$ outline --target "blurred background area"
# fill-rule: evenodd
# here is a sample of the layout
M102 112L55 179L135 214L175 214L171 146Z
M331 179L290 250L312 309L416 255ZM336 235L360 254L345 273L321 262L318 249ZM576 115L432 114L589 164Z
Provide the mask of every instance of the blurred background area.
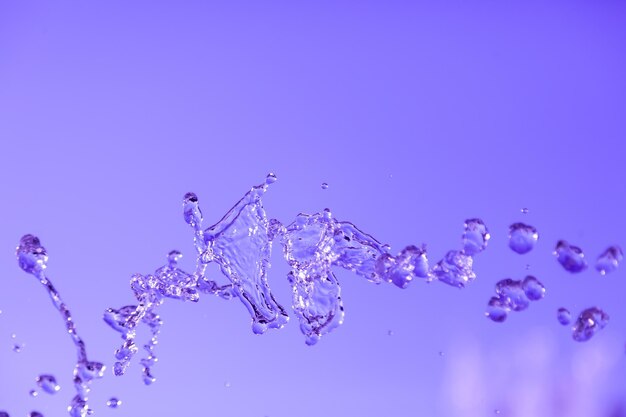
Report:
M1 2L0 8L0 408L20 417L35 409L47 416L63 416L72 394L71 377L76 352L42 286L18 268L13 251L24 233L39 235L50 256L48 273L72 311L91 358L108 364L107 377L94 383L90 399L97 416L166 416L176 415L297 416L544 417L622 417L626 415L626 273L623 268L603 277L592 268L576 276L565 271L551 253L560 238L582 247L590 263L610 244L626 245L624 182L626 175L626 3L620 1L332 2L47 2ZM488 248L475 259L476 281L461 290L437 283L414 282L404 291L387 284L375 285L345 270L335 271L343 287L346 322L312 348L305 345L294 316L285 328L256 337L242 303L203 296L197 305L167 300L160 311L165 322L157 349L156 384L143 386L137 361L122 378L110 374L114 351L122 340L101 320L104 309L134 303L128 280L132 273L149 273L163 264L170 249L182 250L184 269L194 268L193 237L181 214L182 195L189 190L198 193L207 226L217 221L251 186L261 183L270 170L279 177L263 199L268 215L288 224L300 212L316 212L328 207L340 220L348 220L398 251L408 244L427 244L431 263L459 247L465 218L481 217L493 235ZM485 318L484 310L498 280L536 275L547 287L546 297L499 324ZM560 306L574 314L596 305L611 315L608 326L586 343L577 343L555 317ZM534 225L541 235L534 251L518 256L507 247L507 227L518 220ZM275 249L268 279L279 303L289 307L292 298L281 253ZM58 394L30 396L37 374L55 374L62 388ZM112 395L123 401L117 410L105 406Z

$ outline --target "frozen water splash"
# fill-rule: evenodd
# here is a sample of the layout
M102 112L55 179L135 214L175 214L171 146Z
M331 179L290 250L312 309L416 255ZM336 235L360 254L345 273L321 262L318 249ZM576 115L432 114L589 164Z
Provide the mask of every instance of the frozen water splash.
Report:
M16 250L16 254L19 266L26 272L34 276L46 289L53 304L63 319L66 329L72 340L77 350L77 361L74 371L73 382L77 393L67 409L72 417L84 417L91 413L87 403L87 396L90 390L91 380L103 377L105 367L102 363L90 361L87 356L85 345L78 334L70 311L55 288L45 274L48 258L47 252L37 237L29 234L22 237ZM56 393L56 382L52 376L46 376L45 380L42 380L42 389L50 388Z
M394 257L387 247L351 223L337 220L328 209L316 214L299 214L293 222L285 226L276 219L268 219L262 203L262 196L277 178L270 173L263 184L254 187L239 200L220 221L205 229L197 195L189 192L183 197L183 218L193 230L197 259L195 272L189 273L178 268L181 253L173 250L168 256L168 264L149 275L136 274L131 279L131 287L139 304L106 310L103 318L112 328L121 333L123 344L115 353L117 360L113 370L116 375L124 374L132 358L139 350L135 343L136 327L141 323L149 325L153 337L144 348L149 355L141 361L145 384L155 381L150 368L157 361L153 349L162 322L155 311L165 298L173 298L185 301L198 301L200 293L217 295L225 299L237 297L250 313L253 333L261 334L272 328L281 328L288 322L288 315L284 307L276 301L267 280L272 245L275 241L282 246L284 256L291 268L287 278L292 287L292 308L299 320L307 344L312 345L343 322L344 313L339 282L332 271L332 267L339 267L353 272L374 283L389 282L400 288L404 288L417 277L429 281L435 279L460 288L476 278L472 268L473 260L469 253L475 254L485 249L489 236L486 226L478 219L466 220L463 251L450 251L432 270L429 266L425 246L407 246ZM227 284L219 284L206 276L207 264L215 262L228 280Z
M555 248L554 254L557 258L558 262L562 265L564 269L572 273L578 273L584 271L588 266L583 252L579 247L571 245L567 242L561 239L557 244Z
M522 223L514 223L509 228L509 247L515 252L519 254L525 254L531 251L534 247L539 237L538 233L535 227Z
M609 315L597 307L592 307L586 309L580 313L572 329L572 336L575 341L582 342L588 341L590 339L607 325L609 321Z
M517 312L525 310L529 307L531 301L536 301L545 297L545 288L541 282L533 276L529 275L523 280L504 279L498 282L495 287L496 295L489 300L485 314L485 316L495 322L504 322L508 316L509 312L513 311Z
M564 326L566 326L570 324L572 319L570 311L567 309L562 307L557 310L557 319L560 324Z
M602 275L615 271L619 266L623 259L623 252L619 246L611 246L605 250L598 258L595 265L596 270Z

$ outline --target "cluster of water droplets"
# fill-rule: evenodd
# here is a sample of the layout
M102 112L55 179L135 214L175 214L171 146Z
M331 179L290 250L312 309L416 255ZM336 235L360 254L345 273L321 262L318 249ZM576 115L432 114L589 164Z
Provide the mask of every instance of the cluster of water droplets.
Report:
M488 302L486 313L485 313L488 318L495 322L504 322L511 311L516 312L522 311L527 309L532 301L537 301L543 299L546 291L544 286L538 279L531 275L527 275L523 280L504 279L496 283L495 288L496 296L492 297Z
M70 311L45 273L48 257L46 250L41 244L38 238L32 235L25 235L21 239L16 250L16 254L19 266L26 272L34 276L44 287L48 293L53 304L61 316L68 332L77 350L77 360L73 380L76 393L67 409L72 417L84 417L91 413L87 403L87 396L90 390L91 381L103 376L105 368L102 363L88 360L85 344L78 334ZM52 393L58 391L55 378L50 375L42 375L37 380L38 385L44 390Z

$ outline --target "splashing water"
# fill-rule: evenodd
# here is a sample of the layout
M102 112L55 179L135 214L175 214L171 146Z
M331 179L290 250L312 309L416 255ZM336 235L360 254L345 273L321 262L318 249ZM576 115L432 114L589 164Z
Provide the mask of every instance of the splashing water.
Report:
M579 247L570 245L569 243L561 239L557 244L554 253L557 258L558 262L562 265L564 269L572 273L578 273L584 271L588 266L583 252Z
M592 307L586 309L580 313L572 329L572 336L575 341L582 342L587 341L593 337L598 332L604 328L609 323L609 315L597 307Z
M509 311L519 312L525 310L529 307L531 301L537 301L544 298L546 290L542 283L538 279L533 276L527 276L523 281L508 278L500 281L495 285L496 296L491 298L488 302L485 316L495 322L504 322L508 316Z
M567 309L562 307L557 310L557 320L558 320L560 324L565 326L570 324L572 319L570 311Z
M54 394L59 391L61 387L58 384L55 377L52 375L44 374L37 376L36 381L37 385L45 392L50 394Z
M514 223L509 228L509 247L515 252L519 254L525 254L531 251L534 247L539 237L537 230L532 226L522 223Z
M48 258L46 250L40 243L39 239L32 235L25 235L21 239L16 250L17 261L21 269L37 278L46 289L55 307L59 312L65 324L67 330L77 350L77 361L74 371L73 381L77 393L67 409L72 417L85 417L91 412L87 404L87 396L90 390L90 384L92 380L103 376L105 367L102 363L89 361L84 343L77 332L70 311L55 288L45 274Z
M289 318L285 308L276 301L267 281L272 246L275 241L282 246L284 257L291 268L287 277L292 289L292 308L300 323L300 328L308 345L316 344L321 337L342 324L344 315L340 284L331 269L335 266L351 271L373 283L389 282L402 289L417 277L430 281L434 279L461 288L476 277L472 270L473 258L465 252L477 253L485 249L489 236L487 229L480 219L467 220L464 237L464 251L451 251L430 270L425 247L411 245L406 247L395 256L389 253L389 248L351 223L337 220L329 209L313 214L299 214L294 221L286 226L276 219L268 219L262 204L262 196L277 179L274 174L269 174L263 184L254 187L237 202L221 220L204 230L203 216L197 195L189 192L183 197L183 218L193 231L197 260L195 272L189 274L178 267L181 252L173 251L168 255L168 264L145 276L136 273L131 279L131 286L138 303L117 309L109 308L103 318L112 328L120 333L124 342L115 352L116 362L113 369L116 375L123 375L138 350L135 341L136 328L141 322L151 329L152 339L144 348L150 355L141 361L145 384L154 382L151 369L156 359L153 349L162 322L155 311L165 298L196 302L200 293L216 295L226 299L237 297L250 313L253 333L262 334L269 329L280 329L287 323ZM207 264L215 262L230 283L221 285L205 276Z
M623 259L623 252L619 246L611 246L604 251L597 259L595 266L596 270L602 275L615 271L619 266Z

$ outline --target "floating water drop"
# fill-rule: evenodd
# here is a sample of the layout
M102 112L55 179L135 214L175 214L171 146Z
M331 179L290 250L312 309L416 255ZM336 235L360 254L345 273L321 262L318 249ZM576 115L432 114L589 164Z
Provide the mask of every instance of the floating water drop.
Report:
M503 322L507 319L510 309L506 300L501 297L492 297L489 301L487 305L487 309L485 313L486 317L495 322L499 323Z
M52 375L44 374L37 376L36 381L37 385L44 391L50 394L54 394L60 390L60 386L57 383L56 378Z
M0 417L10 417L9 413L5 411L0 411Z
M464 225L465 229L462 239L463 243L463 252L467 255L471 256L481 252L486 249L490 236L489 231L481 219L474 218L466 220Z
M546 290L544 286L538 279L533 276L529 275L524 280L522 284L525 294L528 298L528 299L532 301L536 301L544 298Z
M523 254L527 253L533 249L539 237L537 230L532 226L522 223L514 223L509 228L509 247L515 252L519 254Z
M321 184L321 188L324 190L328 189L329 187L328 183L325 183L325 182Z
M570 324L571 322L571 314L569 310L565 308L562 307L557 310L557 320L558 320L560 324L565 326Z
M520 210L522 214L527 214L529 213L529 209L527 208L521 208Z
M231 383L228 381L227 380L224 384L225 389L226 388L230 388L231 387Z
M29 417L43 417L43 414L37 411L32 411L29 413Z
M115 397L111 397L106 403L106 405L110 408L115 409L122 405L122 401Z
M443 351L439 351L438 354L441 358L442 357L446 355L445 354Z
M277 176L273 173L269 173L266 178L266 184L272 184L276 182L277 180Z
M570 245L569 243L561 239L557 244L554 253L557 258L558 262L562 265L564 269L572 273L577 273L581 272L587 268L587 263L584 257L584 253L579 247Z
M459 251L452 250L447 253L446 256L433 267L432 272L435 278L439 281L458 288L463 288L468 283L474 280L476 276L472 269L473 264L473 260L471 256L466 255Z
M12 348L13 352L18 353L19 353L23 350L21 349L25 346L22 344L16 344L18 343L14 344Z
M609 323L609 315L602 310L596 307L591 307L581 312L572 329L572 336L575 341L582 342L587 341L593 337L598 332L604 328Z
M36 397L38 396L38 392L36 390L32 389L29 391L29 395L32 397Z
M619 266L623 259L623 252L619 246L611 246L604 251L597 259L595 267L598 272L602 275L615 271Z
M393 336L394 334L395 333L391 330L388 330L387 333L388 336Z
M512 311L522 311L528 308L530 301L527 296L520 281L506 278L500 281L496 285L496 292Z

